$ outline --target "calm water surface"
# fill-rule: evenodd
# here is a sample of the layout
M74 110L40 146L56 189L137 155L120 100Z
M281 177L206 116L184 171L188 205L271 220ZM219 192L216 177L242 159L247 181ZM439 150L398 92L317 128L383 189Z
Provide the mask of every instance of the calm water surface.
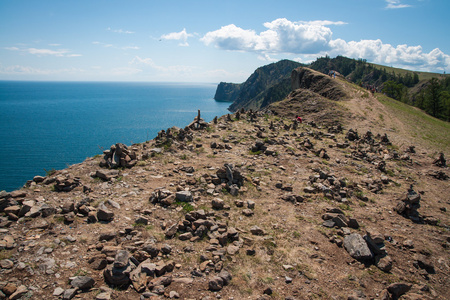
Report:
M159 130L174 126L183 127L192 121L200 108L203 120L210 121L216 116L226 114L229 103L213 101L216 84L133 83L101 82L26 82L0 81L0 156L3 160L0 164L0 190L12 191L20 187L36 175L45 175L45 170L62 169L72 164L78 163L107 149L113 144L120 142L128 145L142 142L154 138Z

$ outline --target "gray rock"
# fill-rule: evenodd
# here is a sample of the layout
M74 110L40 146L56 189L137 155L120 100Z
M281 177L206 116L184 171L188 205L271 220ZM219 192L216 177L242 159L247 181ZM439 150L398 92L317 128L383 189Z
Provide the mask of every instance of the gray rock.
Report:
M113 232L103 232L105 233L101 233L99 237L99 241L104 241L102 240L109 241L113 239L117 236L117 233Z
M178 191L180 192L176 192L176 199L183 202L191 202L193 201L193 197L191 192L189 191Z
M22 285L18 287L14 293L9 296L9 299L12 300L19 299L23 296L28 292L28 288L26 286Z
M413 284L405 283L394 283L390 285L387 288L388 291L397 298L406 293L411 289L412 285Z
M149 221L147 218L141 216L139 217L135 220L135 224L148 225Z
M55 265L55 260L52 258L43 258L41 261L41 262L38 267L40 268L38 269L47 274L50 274L54 272L52 271Z
M99 221L103 221L108 222L112 221L114 217L114 213L105 206L104 203L101 203L98 208L97 213L97 218Z
M75 297L76 294L78 289L74 288L73 289L69 289L65 290L63 294L63 298L61 299L65 300L69 300Z
M29 201L24 201L22 204L22 206L18 214L19 217L25 216L31 209L37 203L33 200L27 200Z
M127 266L129 262L130 254L127 250L119 250L115 256L114 265L115 268L123 268Z
M174 298L178 298L181 296L175 291L170 291L169 296L169 298L173 299Z
M254 227L253 225L250 229L250 232L254 235L264 235L264 231L256 225Z
M113 200L109 199L108 199L106 203L112 207L116 209L120 209L121 208L120 204Z
M344 238L344 247L351 256L356 259L359 260L371 259L372 258L372 254L367 244L363 238L358 233L354 233L349 235Z
M223 270L218 274L218 278L219 277L223 280L223 284L226 285L228 285L231 280L232 280L232 276L231 275L228 271Z
M224 282L223 284L223 279L220 277L216 276L209 280L208 285L210 290L213 291L219 291L223 288Z
M57 297L63 294L64 293L64 289L60 287L58 287L54 290L53 295L53 296L57 296Z
M227 253L230 255L234 255L239 251L239 247L235 245L231 244L229 245L228 245L227 249Z
M389 256L385 256L383 257L377 256L375 262L376 265L381 271L386 272L390 272L392 268L392 260Z
M56 213L56 209L48 204L46 203L45 203L41 205L40 210L42 217L46 218L47 217Z
M174 236L178 230L178 223L176 223L174 224L167 229L165 233L165 236L169 238Z
M86 276L76 276L71 282L71 286L75 288L80 288L78 289L84 290L89 289L93 287L95 283L95 281L92 277Z
M111 294L107 292L101 292L103 293L99 293L96 297L95 300L110 300L111 298Z
M117 170L97 170L96 173L96 177L100 178L106 181L110 181L113 178L117 178L119 175L119 171Z
M193 236L191 232L186 232L188 233L184 233L179 236L179 239L183 241L191 239Z
M329 228L333 228L335 226L335 222L330 219L325 221L321 224L325 227Z
M13 268L14 264L14 262L8 259L4 259L0 261L0 267L3 269L9 269Z
M213 199L211 203L212 203L212 207L215 209L223 209L225 204L224 200L223 200L219 198L214 198L216 199Z

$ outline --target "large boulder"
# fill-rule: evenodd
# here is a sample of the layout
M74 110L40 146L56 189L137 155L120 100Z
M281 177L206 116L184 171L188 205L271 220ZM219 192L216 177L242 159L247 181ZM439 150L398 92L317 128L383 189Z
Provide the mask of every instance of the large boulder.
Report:
M362 237L362 236L357 233L354 233L349 235L344 238L344 247L349 254L354 258L358 260L366 260L370 259L374 256L373 255L368 246L366 242Z

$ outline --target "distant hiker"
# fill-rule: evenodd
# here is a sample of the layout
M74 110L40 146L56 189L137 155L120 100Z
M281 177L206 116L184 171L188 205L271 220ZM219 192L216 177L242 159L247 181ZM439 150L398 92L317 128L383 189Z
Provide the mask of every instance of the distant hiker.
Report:
M299 116L297 114L295 118L298 123L302 123L302 118Z

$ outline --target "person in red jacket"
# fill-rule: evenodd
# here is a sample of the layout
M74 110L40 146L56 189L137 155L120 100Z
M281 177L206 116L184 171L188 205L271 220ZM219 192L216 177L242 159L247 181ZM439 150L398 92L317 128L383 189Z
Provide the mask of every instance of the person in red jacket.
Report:
M300 123L302 123L302 118L300 116L296 115L296 121Z

